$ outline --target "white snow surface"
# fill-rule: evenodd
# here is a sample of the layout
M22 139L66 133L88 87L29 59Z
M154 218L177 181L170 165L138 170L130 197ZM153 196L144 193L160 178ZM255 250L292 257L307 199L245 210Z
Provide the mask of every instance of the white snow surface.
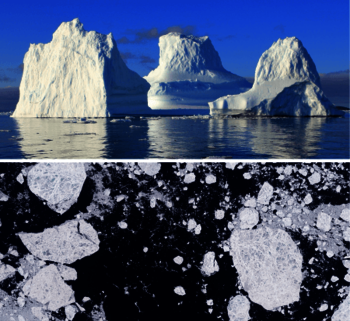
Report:
M24 69L20 87L20 98L12 117L106 117L116 114L144 113L150 110L147 106L147 92L150 87L148 83L136 73L128 69L121 57L112 34L105 35L92 31L85 31L81 22L77 18L69 22L63 22L54 33L51 42L46 44L31 44L24 58Z
M150 72L148 76L144 77L151 85L151 89L148 93L149 106L154 109L163 109L170 106L186 105L191 106L203 106L207 107L208 102L224 95L241 93L251 88L251 84L243 78L232 73L224 69L218 53L207 36L201 37L189 36L173 32L159 38L159 43L160 51L159 66L154 70Z
M225 96L209 103L211 114L232 113L239 111L249 111L258 115L320 116L342 115L325 96L321 88L320 79L315 64L300 40L295 37L287 37L284 39L278 39L269 49L264 52L260 58L255 71L255 79L252 89L241 94Z

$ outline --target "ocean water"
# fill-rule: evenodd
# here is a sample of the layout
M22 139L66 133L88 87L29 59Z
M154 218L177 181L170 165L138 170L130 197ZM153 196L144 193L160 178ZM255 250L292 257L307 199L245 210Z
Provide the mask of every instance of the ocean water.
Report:
M141 120L137 118L127 122L112 122L108 119L95 119L96 123L91 124L73 123L64 123L62 119L12 118L8 116L0 116L0 159L144 159L153 158L176 159L230 158L235 159L263 159L267 158L282 159L346 159L350 158L349 143L349 118L267 118L253 119L249 118L233 119L175 119L163 116L158 119L151 119Z

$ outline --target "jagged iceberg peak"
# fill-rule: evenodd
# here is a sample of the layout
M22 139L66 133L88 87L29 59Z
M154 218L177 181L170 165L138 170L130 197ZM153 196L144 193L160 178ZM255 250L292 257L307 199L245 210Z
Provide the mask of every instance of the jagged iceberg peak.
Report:
M116 114L145 112L149 110L147 106L147 92L150 87L148 83L136 73L128 69L121 57L112 34L104 35L97 32L84 30L82 23L77 18L69 22L63 22L54 33L52 41L46 44L31 44L29 49L24 58L24 70L20 86L20 98L12 117L104 117Z
M220 83L230 81L239 77L224 69L219 55L208 36L198 37L191 35L184 35L176 32L172 32L159 38L160 55L159 62L159 66L144 78L150 83L157 82L166 82L188 80L197 80L205 82Z
M284 39L279 39L267 50L262 54L257 65L255 73L255 81L254 86L263 84L264 82L277 80L290 79L297 81L302 81L309 80L316 84L319 87L321 87L320 78L315 65L312 59L300 40L295 37L287 37Z

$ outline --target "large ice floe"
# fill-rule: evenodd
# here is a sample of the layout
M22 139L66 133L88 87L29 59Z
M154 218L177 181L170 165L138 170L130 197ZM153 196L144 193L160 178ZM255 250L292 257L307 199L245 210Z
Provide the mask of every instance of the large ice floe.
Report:
M299 250L287 232L283 230L265 227L252 230L237 230L233 232L230 239L231 249L234 265L237 270L244 289L249 294L249 298L254 302L261 305L267 310L271 310L294 302L299 300L300 287L302 280L302 256Z
M61 214L67 211L77 200L79 196L86 177L85 169L83 163L39 163L30 170L28 174L28 185L31 191L36 195L47 201L47 205L53 210Z
M75 262L75 261L91 255L99 250L99 239L97 233L91 225L83 220L74 221L68 221L61 225L60 226L46 229L41 233L20 233L19 236L23 243L32 254L43 260L56 262L64 264L70 264ZM62 273L66 272L62 268Z
M112 34L105 35L92 31L85 31L81 22L77 18L69 22L63 22L53 35L52 42L45 44L31 44L29 49L24 58L24 70L20 86L20 98L12 117L106 117L116 114L144 113L150 111L147 105L147 92L150 87L148 83L136 73L128 69L121 57Z
M218 98L224 95L241 93L251 88L251 84L243 78L232 73L224 69L218 53L207 36L202 37L188 36L179 33L173 32L159 38L159 43L160 51L159 66L154 70L150 72L148 76L144 77L151 85L151 89L148 93L148 104L153 109L189 108L197 106L208 108L208 102Z
M315 65L312 59L300 40L295 37L288 37L274 42L272 46L261 55L255 71L255 80L252 89L241 94L222 97L214 101L209 103L211 115L226 113L229 114L237 113L237 111L249 111L255 114L260 115L317 116L343 115L343 113L335 108L333 104L328 100L321 89L320 78Z

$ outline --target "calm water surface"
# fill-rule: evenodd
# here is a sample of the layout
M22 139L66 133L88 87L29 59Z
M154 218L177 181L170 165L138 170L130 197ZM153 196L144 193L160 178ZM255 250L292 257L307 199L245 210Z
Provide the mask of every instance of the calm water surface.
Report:
M11 118L7 116L0 116L0 159L28 159L32 158L41 159L126 159L169 158L198 159L210 157L227 157L235 159L252 159L279 158L296 159L300 158L321 159L349 159L349 118L298 118L252 119L197 119L173 119L169 117L163 117L158 120L142 120L136 119L129 122L110 122L110 119L96 119L96 124L63 123L63 119Z

